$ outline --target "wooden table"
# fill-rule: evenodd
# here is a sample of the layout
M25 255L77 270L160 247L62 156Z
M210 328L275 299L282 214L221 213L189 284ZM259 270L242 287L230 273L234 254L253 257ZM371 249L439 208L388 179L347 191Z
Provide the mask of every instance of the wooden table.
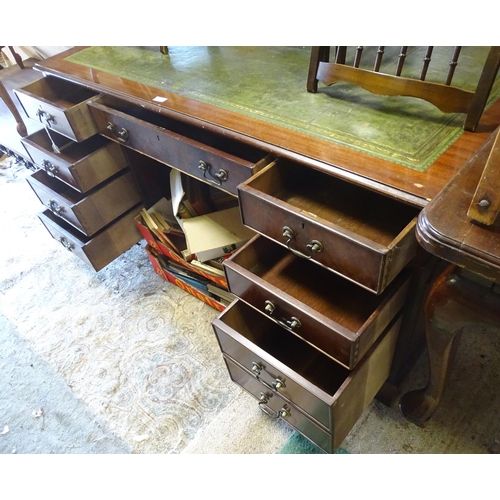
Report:
M424 309L426 337L429 357L430 375L427 387L421 390L411 391L402 397L399 408L407 418L418 425L422 425L431 418L441 400L453 366L453 361L463 329L470 324L480 324L500 327L500 217L490 226L475 224L467 213L494 142L495 133L490 138L445 187L420 213L417 228L417 237L421 245L429 252L450 263L435 282L428 294Z
M429 201L437 196L446 184L489 138L500 122L500 100L494 103L484 114L476 132L465 132L423 172L323 139L252 116L244 116L238 112L181 95L173 90L160 89L97 69L71 62L66 58L81 51L80 46L38 63L35 68L50 76L54 76L88 88L110 99L116 99L202 131L207 131L224 137L242 146L251 147L326 173L350 183L420 209L425 207ZM397 386L414 361L423 337L421 325L421 303L424 291L432 279L432 266L427 265L432 256L422 250L415 263L426 272L414 272L414 280L410 286L411 291L388 382L389 386ZM187 65L192 64L195 72L199 60L186 58L181 69L186 72ZM303 89L306 93L307 67L304 68ZM277 97L287 104L289 96ZM394 391L384 400L389 402Z

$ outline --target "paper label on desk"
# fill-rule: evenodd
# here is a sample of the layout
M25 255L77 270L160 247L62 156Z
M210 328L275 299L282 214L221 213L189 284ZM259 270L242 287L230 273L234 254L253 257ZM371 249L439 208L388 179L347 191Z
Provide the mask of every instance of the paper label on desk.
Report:
M154 100L152 101L159 102L164 102L169 99L168 98L159 96L157 96L151 100Z

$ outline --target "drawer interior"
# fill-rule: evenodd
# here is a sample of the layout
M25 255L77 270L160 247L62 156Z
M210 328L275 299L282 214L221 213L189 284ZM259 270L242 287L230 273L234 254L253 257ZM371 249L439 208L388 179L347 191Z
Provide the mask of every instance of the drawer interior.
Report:
M82 142L75 142L55 132L51 132L51 136L54 141L60 150L60 153L55 153L52 148L52 143L48 134L44 128L38 131L21 140L28 147L35 147L43 152L45 151L65 162L72 165L80 161L94 152L98 149L110 143L106 138L98 135L93 136ZM33 161L38 162L33 157Z
M32 95L32 97L39 97L48 102L60 108L69 108L95 96L96 93L81 86L73 84L63 79L48 76L32 83L22 88L21 92Z
M226 325L237 332L251 343L263 350L320 389L330 395L335 394L349 375L349 371L284 329L275 324L263 315L241 301L237 300L220 316L220 320Z
M290 162L281 161L263 170L248 182L249 186L276 199L280 202L300 209L300 213L315 220L321 219L356 235L361 235L374 242L387 247L419 213L418 209L325 173Z
M252 163L256 163L264 158L266 153L258 149L209 130L204 127L190 125L189 123L183 122L164 115L141 108L119 100L106 98L102 98L99 102L116 110L138 119L166 130L217 149L234 156L248 161Z
M392 286L380 295L376 295L334 274L326 271L314 263L298 257L294 255L285 248L270 241L263 237L256 237L230 258L231 261L285 293L310 307L353 332L359 331L371 316L394 290ZM393 287L399 287L402 283L398 280Z

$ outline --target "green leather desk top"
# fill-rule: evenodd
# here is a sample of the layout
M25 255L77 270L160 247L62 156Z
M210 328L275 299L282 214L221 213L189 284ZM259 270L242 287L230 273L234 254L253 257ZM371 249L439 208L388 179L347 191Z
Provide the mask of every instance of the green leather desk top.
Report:
M377 96L353 85L341 83L321 88L316 95L306 92L306 84L310 51L309 47L169 47L169 55L162 54L158 47L124 47L96 46L84 49L67 57L70 62L110 73L130 80L252 117L342 145L423 172L463 133L462 127L465 115L442 113L431 104L416 98ZM454 85L474 90L488 47L465 47L462 51L458 68L454 78ZM433 66L446 68L451 56L452 47L435 47L427 80L441 81L442 75L432 70ZM392 73L397 52L391 52L387 46L383 72ZM403 76L419 71L422 58L416 56L417 66L407 65ZM500 79L497 78L490 99L492 103L500 94ZM419 56L420 47L410 47ZM374 61L367 53L366 60Z

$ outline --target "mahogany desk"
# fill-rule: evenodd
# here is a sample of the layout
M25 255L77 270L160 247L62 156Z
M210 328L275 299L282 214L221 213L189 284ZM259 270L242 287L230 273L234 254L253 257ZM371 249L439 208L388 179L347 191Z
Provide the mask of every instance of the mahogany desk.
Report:
M472 223L467 213L493 144L494 134L480 150L475 154L438 195L420 213L416 229L417 239L426 250L451 264L442 273L433 285L427 297L424 311L426 336L430 367L430 378L426 388L408 393L401 398L400 409L408 419L421 426L430 419L441 401L453 364L453 357L456 352L462 332L468 324L481 324L500 327L500 217L490 226L483 226Z
M420 209L439 194L443 187L487 140L500 121L500 100L494 103L484 114L476 132L465 132L423 172L411 169L390 161L273 123L180 95L172 91L156 88L99 70L70 62L65 58L82 50L82 48L75 48L39 63L35 67L47 76L53 76L87 88L109 99L115 99L182 123L199 130L216 134L245 147L255 148L261 151L327 174L366 190L380 194L407 205ZM415 277L410 286L410 293L387 386L387 392L379 398L387 402L395 395L395 390L421 350L423 342L423 329L421 323L421 306L424 291L433 278L432 266L425 265L425 272L414 273ZM422 250L416 262L424 269L424 264L434 258ZM305 66L303 89L306 93L307 68ZM288 103L289 96L283 96L284 103Z

